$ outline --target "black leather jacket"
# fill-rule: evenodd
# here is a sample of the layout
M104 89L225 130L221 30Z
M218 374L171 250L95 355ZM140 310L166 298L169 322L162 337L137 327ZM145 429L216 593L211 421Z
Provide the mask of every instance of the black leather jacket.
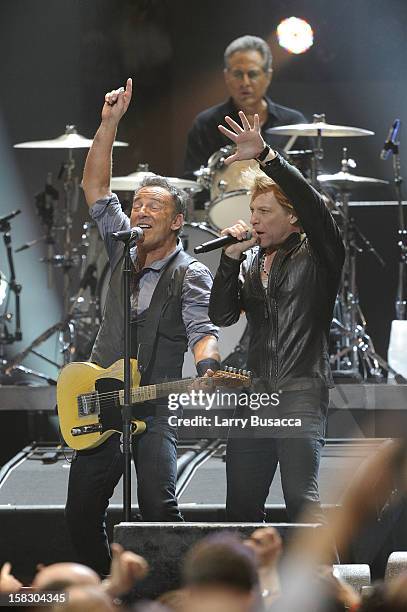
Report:
M228 326L238 321L242 309L246 314L250 332L248 368L261 378L266 378L274 390L296 390L307 389L315 385L333 387L329 361L328 348L329 332L344 259L344 248L339 229L318 192L310 186L298 171L281 157L277 157L267 164L264 170L282 189L294 207L306 236L302 236L298 233L291 234L277 252L272 263L267 290L263 287L260 276L260 261L263 250L257 247L248 251L243 262L229 258L223 253L213 285L208 314L215 325Z

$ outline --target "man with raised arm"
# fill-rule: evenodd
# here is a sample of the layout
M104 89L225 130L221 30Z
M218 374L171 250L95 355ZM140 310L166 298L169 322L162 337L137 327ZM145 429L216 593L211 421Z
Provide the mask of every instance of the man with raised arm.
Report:
M279 395L279 404L275 413L266 407L252 420L255 424L247 435L237 437L230 432L227 449L227 520L260 522L265 520L265 503L278 463L289 520L296 519L305 502L310 503L315 520L321 519L317 477L321 451L324 441L329 389L333 385L328 356L328 336L344 258L344 249L339 230L319 193L309 185L299 172L266 144L261 134L258 113L251 123L243 112L239 112L241 125L226 115L227 127L219 125L219 130L236 145L236 152L225 161L256 159L260 168L247 171L251 197L251 228L241 221L222 231L240 240L224 249L212 289L209 311L210 318L216 325L227 326L236 322L243 310L246 315L250 332L248 367L260 381L262 388ZM246 238L250 228L253 236Z
M92 218L96 221L106 246L111 266L111 278L102 322L90 360L105 368L123 357L123 263L121 243L112 240L111 233L137 226L142 228L144 237L131 251L133 270L131 298L132 320L132 357L137 358L142 385L181 378L184 353L190 345L199 375L218 369L219 357L217 346L218 329L211 323L207 313L212 279L208 269L184 252L178 236L183 224L186 207L186 193L171 185L165 178L157 176L145 179L134 195L130 220L122 211L118 198L110 189L112 150L119 122L129 106L132 94L132 79L127 79L126 87L106 93L101 122L87 157L83 178L83 188ZM70 471L66 516L69 532L80 561L105 574L109 572L110 554L105 528L106 512L110 498L124 470L119 434L114 434L97 448L75 452ZM138 505L144 521L182 521L176 497L177 451L177 431L169 425L167 399L146 402L137 406L136 417L146 421L146 431L133 438L133 454L137 477Z

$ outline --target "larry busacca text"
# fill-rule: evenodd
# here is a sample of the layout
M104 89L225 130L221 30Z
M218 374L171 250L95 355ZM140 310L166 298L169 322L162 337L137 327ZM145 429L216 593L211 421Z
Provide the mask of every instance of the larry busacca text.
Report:
M230 431L253 430L261 430L264 435L278 435L277 430L281 433L288 428L298 432L302 426L302 419L292 415L279 415L280 396L279 392L271 393L242 393L228 392L219 389L210 393L201 389L179 394L172 393L168 397L168 408L172 411L178 411L168 417L169 426L188 428L190 435L192 430L199 436L212 434L216 436L222 435L219 430L226 428Z

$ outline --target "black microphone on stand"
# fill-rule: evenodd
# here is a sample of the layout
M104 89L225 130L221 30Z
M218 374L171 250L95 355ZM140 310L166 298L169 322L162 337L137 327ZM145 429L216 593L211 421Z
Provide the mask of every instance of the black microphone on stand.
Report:
M234 244L242 241L230 235L226 235L219 238L214 239L204 243L194 248L194 253L196 254L205 253ZM246 234L245 240L249 240L252 238L252 234L249 230Z
M8 224L8 222L16 216L22 212L20 211L22 210L18 209L0 218L0 226Z
M138 241L144 237L144 233L142 228L138 227L133 227L128 230L125 230L116 232L112 232L111 235L113 239L118 241L127 242L131 241L133 242Z
M396 119L390 128L388 134L387 138L383 146L383 148L380 154L380 159L386 161L390 155L394 150L395 146L397 146L397 141L398 133L400 129L401 123L400 119Z

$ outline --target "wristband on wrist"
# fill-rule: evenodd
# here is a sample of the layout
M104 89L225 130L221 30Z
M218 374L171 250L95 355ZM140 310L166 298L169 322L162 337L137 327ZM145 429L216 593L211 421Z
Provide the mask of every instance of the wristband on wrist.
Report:
M204 376L204 375L208 369L210 369L214 371L216 371L220 369L220 363L217 359L207 358L209 359L204 359L199 361L196 365L196 369L198 374L198 376Z
M271 148L270 147L267 143L259 155L255 158L257 162L262 163L266 158L270 152Z

